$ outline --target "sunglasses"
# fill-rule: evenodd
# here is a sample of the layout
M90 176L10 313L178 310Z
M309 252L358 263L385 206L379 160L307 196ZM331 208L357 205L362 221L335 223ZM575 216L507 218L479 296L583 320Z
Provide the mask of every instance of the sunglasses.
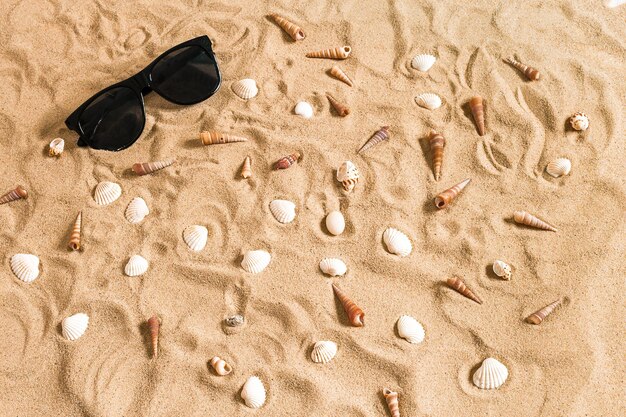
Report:
M144 69L135 75L100 91L85 102L70 115L65 122L68 128L75 131L80 135L77 145L112 151L119 151L132 145L140 136L145 126L145 110L143 96L154 91L168 101L181 105L192 105L205 100L211 96L220 88L221 76L216 59L212 50L210 39L205 35L182 43L163 53Z

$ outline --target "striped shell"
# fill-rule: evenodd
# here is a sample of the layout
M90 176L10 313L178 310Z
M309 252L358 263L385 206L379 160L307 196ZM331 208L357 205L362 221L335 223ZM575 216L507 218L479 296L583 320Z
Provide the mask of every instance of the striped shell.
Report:
M297 103L294 109L295 114L296 114L306 119L308 119L312 118L314 113L313 108L309 103L305 101L302 101Z
M196 251L201 251L206 245L208 237L208 230L206 227L198 225L191 225L186 228L183 233L183 238L185 242L191 250Z
M103 206L110 204L119 198L122 194L122 190L119 184L107 181L103 181L98 184L95 189L94 195L94 199L97 204Z
M78 313L64 319L62 322L62 335L67 339L72 341L76 340L82 336L85 332L88 326L89 322L89 318L86 314L82 313Z
M126 209L125 213L125 217L130 224L135 224L139 223L149 214L149 210L147 205L144 199L140 197L136 197L130 202Z
M246 382L243 387L241 392L241 396L247 406L251 408L256 409L262 407L266 400L266 392L265 388L263 384L259 378L255 376L251 376Z
M556 178L563 176L568 175L571 170L571 161L566 158L559 158L547 164L546 168L546 172L553 177Z
M315 343L311 353L311 358L313 362L318 363L322 363L324 364L329 362L336 356L337 350L337 346L335 342L329 341L319 341Z
M424 93L414 98L416 102L419 106L427 109L432 110L438 109L442 105L442 101L440 97L433 93Z
M231 86L232 91L239 97L245 100L253 98L258 94L258 88L255 80L251 79L243 79L233 83Z
M413 344L420 343L424 340L425 334L424 328L417 320L410 316L406 315L401 315L397 321L397 326L398 334L409 342Z
M402 257L406 257L410 254L412 250L412 246L411 242L407 236L402 232L394 228L388 228L383 235L383 239L386 245L389 252L398 255Z
M146 259L139 255L132 255L125 267L125 274L130 277L138 276L143 274L147 271L149 264Z
M506 280L510 280L512 277L512 270L510 266L504 262L499 260L497 260L493 263L492 268L494 273L498 276Z
M271 260L271 255L267 252L263 250L255 250L246 252L241 263L242 268L246 271L254 274L262 272L269 264Z
M436 57L432 55L428 54L420 54L415 56L411 62L411 66L415 69L422 72L426 72L433 66L436 61Z
M39 259L37 256L30 254L16 254L11 257L10 265L13 272L17 278L26 283L32 283L39 275Z
M474 385L481 389L496 389L503 385L508 377L508 370L504 364L493 358L486 358L483 362L481 366L477 369L472 378Z
M295 209L296 205L292 202L287 200L274 200L270 202L269 208L272 214L278 222L285 224L292 222L295 218L296 214Z
M64 150L65 141L61 138L56 138L51 141L49 145L49 155L52 156L60 156Z
M328 275L333 276L342 276L347 272L347 267L344 262L340 259L336 258L325 258L320 262L319 266L322 272Z

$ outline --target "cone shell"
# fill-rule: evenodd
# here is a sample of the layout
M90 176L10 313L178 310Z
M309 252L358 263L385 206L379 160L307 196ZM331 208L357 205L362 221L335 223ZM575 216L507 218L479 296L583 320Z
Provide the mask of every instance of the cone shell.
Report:
M82 210L78 215L75 221L74 225L70 234L70 238L68 244L69 248L75 251L80 249L81 245L81 240L82 218Z
M295 41L301 40L305 39L306 36L302 29L288 20L282 17L277 14L270 14L270 17Z
M191 250L195 251L199 251L203 250L206 245L208 238L208 230L206 227L198 225L191 225L186 228L183 233L183 238L185 242Z
M455 277L453 278L449 278L447 281L448 286L455 290L466 297L474 301L479 304L482 304L482 300L475 295L465 284L460 278Z
M364 324L364 312L351 300L334 284L332 286L335 294L341 303L347 315L351 325L355 327L362 327Z
M282 169L286 169L293 165L293 164L297 163L301 156L300 152L296 152L292 154L282 158L277 161L274 165L274 169L277 170Z
M561 300L557 300L535 312L526 318L526 322L536 325L538 325L549 315L561 304Z
M470 181L470 179L466 179L450 188L437 195L434 201L435 205L438 209L442 209L448 206L467 185Z
M246 179L252 176L251 165L251 160L250 156L246 156L244 160L241 172L241 177L245 179Z
M267 251L261 250L254 250L246 252L241 263L242 268L247 272L255 274L263 271L269 264L271 260L271 255Z
M329 362L336 356L337 350L337 346L335 342L329 341L319 341L315 343L311 353L311 358L313 362L318 363L322 363L324 364Z
M232 91L239 97L244 100L248 100L255 97L259 91L255 80L251 79L243 79L233 83L231 86Z
M144 199L140 197L136 197L130 202L125 211L125 217L129 223L134 224L138 224L150 213L147 205Z
M32 283L39 275L39 259L37 256L30 254L16 254L11 257L10 263L11 269L17 278L26 283Z
M505 365L504 365L494 358L486 358L482 364L475 372L472 379L475 386L481 389L496 389L503 385L508 377L508 370Z
M346 192L351 192L354 188L358 182L360 175L359 171L355 165L350 161L344 161L340 167L338 168L336 177L338 181L342 183L343 187Z
M89 323L89 318L86 314L82 313L78 313L63 319L62 324L62 335L68 340L73 341L78 339L85 333Z
M336 65L331 68L330 73L332 76L343 82L351 87L353 86L353 82L352 81L347 75L339 66Z
M569 120L572 127L574 129L578 131L582 131L586 130L589 126L589 119L587 115L581 112L578 112L571 116L570 120Z
M442 100L438 95L431 93L423 93L416 97L415 98L416 103L420 106L427 109L432 110L438 109L442 104Z
M150 333L152 352L152 357L157 359L159 349L158 347L159 343L160 321L157 315L153 315L147 322Z
M0 198L0 205L3 204L20 199L27 199L28 197L28 193L25 188L20 185L18 185L15 189L8 192L1 197Z
M515 223L526 225L534 228L556 232L557 229L547 223L532 215L524 211L516 211L513 216Z
M230 374L232 371L232 367L222 359L218 356L214 356L211 360L210 363L213 368L217 374L217 375L224 376Z
M294 109L295 114L296 114L306 119L310 119L313 117L314 113L313 108L310 103L309 103L305 101L302 101L297 103Z
M500 260L497 260L493 263L492 268L494 273L501 278L506 280L510 280L512 277L512 270L510 266L504 262Z
M398 393L391 390L387 388L383 388L383 396L384 396L388 406L391 417L400 417L399 407L398 400Z
M325 223L328 230L331 234L336 236L342 234L345 229L345 221L344 217L340 211L331 211L326 217Z
M330 103L340 117L344 117L348 115L350 111L348 107L338 102L335 98L328 94L327 93L327 97Z
M400 231L394 228L387 228L383 234L383 239L388 251L401 257L405 257L409 255L412 251L412 245L410 240L407 235Z
M110 204L118 199L122 195L122 190L119 184L107 181L103 181L98 184L95 189L94 195L94 199L97 204L103 206Z
M550 163L546 166L546 172L553 177L556 178L570 174L571 168L571 161L566 158L558 158Z
M397 322L397 326L398 334L409 342L413 344L421 343L424 339L425 335L425 332L423 327L417 320L410 316L406 315L401 315Z
M255 376L251 376L246 382L243 387L241 392L241 396L247 406L254 409L257 409L263 406L266 400L266 392L265 388L263 384L259 378Z
M515 58L510 57L503 60L507 63L511 65L517 69L525 75L528 79L532 81L536 81L540 79L540 75L538 70L536 69L521 63L514 59Z
M292 202L287 200L274 200L270 202L269 207L272 214L278 222L285 224L292 222L295 218L296 214L295 209L296 205Z
M229 134L226 134L214 131L202 131L199 136L201 141L203 145L212 145L221 144L242 142L246 142L247 138L237 136Z
M475 96L470 99L469 103L471 112L473 116L479 136L485 136L485 125L484 106L482 97L478 96Z
M325 258L320 262L319 266L322 272L330 276L343 276L347 271L347 267L344 262L340 259L336 258Z
M58 157L61 156L61 155L64 150L65 141L61 138L56 138L51 141L49 145L49 155Z
M411 62L411 66L415 69L422 72L426 72L433 66L436 61L436 57L432 55L428 54L419 54L414 57Z
M431 130L429 137L429 141L433 162L433 171L436 182L441 178L441 170L446 140L441 134Z
M358 151L359 154L371 148L381 142L388 140L390 136L388 130L390 126L383 126L376 132L374 134Z
M166 159L168 160L157 161L153 162L139 163L134 164L132 168L135 173L136 174L141 176L152 173L170 166L175 162L175 159Z
M327 49L322 50L314 52L310 52L306 54L306 57L311 58L316 58L339 59L346 59L350 55L351 51L351 46L342 46L344 47L339 47Z
M133 255L126 264L125 269L125 274L130 277L133 277L142 275L148 270L149 264L146 259L139 255Z

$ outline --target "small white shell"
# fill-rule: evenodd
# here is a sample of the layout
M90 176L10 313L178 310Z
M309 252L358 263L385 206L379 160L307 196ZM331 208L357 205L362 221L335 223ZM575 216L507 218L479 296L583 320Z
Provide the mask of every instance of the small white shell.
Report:
M557 159L547 164L546 168L546 172L553 177L556 178L563 176L568 175L571 170L571 161L566 158L557 158Z
M411 242L407 236L402 232L394 228L389 228L383 233L383 238L389 252L398 255L402 257L408 256L412 250L412 246Z
M430 110L434 110L439 108L442 104L442 100L438 95L431 93L423 93L416 97L415 98L416 103L420 106Z
M185 242L191 250L196 251L201 251L206 245L208 237L208 230L206 227L198 225L191 225L186 228L183 233L183 238Z
M271 260L271 255L267 252L263 250L255 250L246 252L241 263L242 268L247 272L256 274L262 272L269 264Z
M107 181L103 181L98 184L95 189L94 195L94 199L98 205L104 206L110 204L119 198L122 194L122 190L119 184Z
M64 150L64 146L65 142L62 138L56 138L51 141L49 145L49 155L52 156L60 156Z
M314 344L313 349L311 353L311 358L313 362L318 363L322 363L324 364L329 362L336 356L337 350L337 346L335 342L329 341L319 341Z
M313 117L313 110L312 105L305 101L302 101L297 103L294 109L294 112L298 115L306 119L309 119Z
M147 205L144 199L140 197L136 197L130 202L126 209L125 214L126 219L132 224L136 224L141 222L145 217L145 216L149 214L149 210Z
M82 313L78 313L64 319L62 322L62 335L67 339L73 341L81 337L85 332L88 326L89 318L86 314Z
M624 4L626 4L626 0L604 0L604 5L609 8L614 8Z
M326 220L326 227L330 233L336 236L341 234L345 229L345 221L344 217L340 211L332 211L327 215Z
M495 389L503 385L508 377L508 370L506 366L493 358L486 358L481 365L475 372L472 379L475 386L482 389Z
M17 278L26 283L30 283L38 277L39 273L39 259L37 256L30 254L17 254L12 256L10 263L11 269Z
M258 88L255 80L251 79L242 79L242 80L235 82L231 85L233 92L239 97L245 100L253 98L258 94Z
M493 263L492 268L494 273L498 276L506 280L510 280L512 276L512 270L510 266L504 262L499 260L497 260Z
M132 255L125 267L125 274L131 277L138 276L143 274L147 271L149 264L146 259L139 255Z
M342 276L347 272L347 267L344 262L340 259L336 258L324 258L320 263L320 268L322 272L328 275L333 276Z
M415 56L411 62L411 66L415 69L423 72L427 72L434 64L437 58L432 55L428 54L420 54Z
M401 315L397 321L397 326L398 334L409 342L413 344L420 343L424 340L425 334L424 328L417 320L410 316L406 315Z
M586 130L589 126L589 119L587 115L581 112L574 114L570 119L570 123L573 129L580 131L582 131Z
M278 222L285 224L292 222L295 218L296 214L295 209L296 205L292 202L287 200L274 200L270 202L269 208L272 214Z
M247 406L251 408L256 409L262 407L266 400L266 392L265 388L263 384L259 378L255 376L251 376L246 382L243 387L241 392L241 396Z

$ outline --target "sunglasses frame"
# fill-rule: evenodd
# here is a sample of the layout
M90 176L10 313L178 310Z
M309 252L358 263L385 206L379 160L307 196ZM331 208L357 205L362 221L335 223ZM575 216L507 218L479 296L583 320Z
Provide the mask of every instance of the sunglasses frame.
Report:
M90 146L89 139L85 134L80 124L80 119L83 113L93 101L108 91L121 87L129 89L135 93L141 105L141 110L143 118L143 124L138 135L122 147L116 150L126 149L137 141L145 128L145 121L146 117L144 100L144 96L154 91L166 100L179 105L192 105L203 101L209 98L219 90L221 84L222 78L216 58L212 48L212 44L208 36L205 35L186 41L171 48L164 52L155 59L141 71L125 80L114 84L102 90L95 94L77 108L65 121L66 126L80 135L78 142L78 146ZM215 88L210 92L208 96L200 100L188 103L184 103L171 98L152 85L152 71L162 58L179 49L190 46L196 46L202 48L209 56L215 66L217 77L217 82Z

